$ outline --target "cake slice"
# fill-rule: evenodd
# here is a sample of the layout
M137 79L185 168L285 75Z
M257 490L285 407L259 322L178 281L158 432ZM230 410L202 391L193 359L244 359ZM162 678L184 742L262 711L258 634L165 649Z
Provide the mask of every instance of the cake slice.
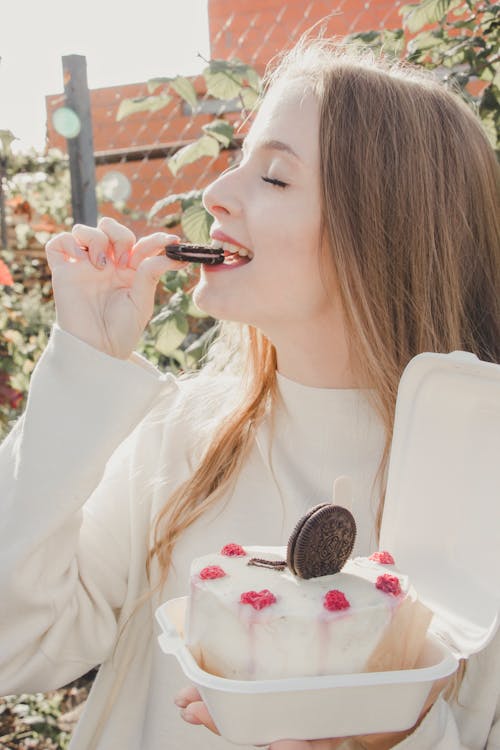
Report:
M218 676L240 680L260 680L307 676L328 675L414 667L422 647L431 614L418 600L407 576L398 571L389 552L377 552L369 558L348 559L339 572L313 577L301 577L287 565L287 548L243 547L237 544L227 544L220 552L195 559L190 570L190 590L186 626L186 642L201 668ZM297 539L292 537L288 549L289 560L291 545L296 549ZM295 528L304 530L302 522Z

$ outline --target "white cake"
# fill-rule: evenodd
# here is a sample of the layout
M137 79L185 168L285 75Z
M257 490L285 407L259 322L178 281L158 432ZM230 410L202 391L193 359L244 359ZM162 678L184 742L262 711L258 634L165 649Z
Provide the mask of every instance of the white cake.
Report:
M407 576L398 572L389 553L377 553L371 558L356 558L348 561L339 573L304 580L291 573L287 566L280 569L248 565L251 558L264 558L268 561L286 560L286 549L277 547L243 547L229 543L221 552L194 559L191 568L191 584L186 623L186 642L199 664L204 670L222 677L240 680L250 680L351 673L412 666L421 647L429 619L428 612L418 602Z

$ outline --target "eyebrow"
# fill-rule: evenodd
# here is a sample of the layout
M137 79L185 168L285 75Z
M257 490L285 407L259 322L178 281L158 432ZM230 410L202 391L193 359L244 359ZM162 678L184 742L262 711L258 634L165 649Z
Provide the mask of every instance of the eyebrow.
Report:
M264 150L272 150L279 151L287 153L292 156L299 161L303 161L301 159L294 149L288 144L284 142L277 140L271 139L256 145L260 148ZM245 141L242 145L242 150L245 151Z

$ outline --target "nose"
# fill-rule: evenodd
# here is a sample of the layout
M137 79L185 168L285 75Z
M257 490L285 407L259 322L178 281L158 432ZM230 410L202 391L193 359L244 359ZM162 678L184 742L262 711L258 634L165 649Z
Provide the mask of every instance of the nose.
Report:
M202 199L205 209L216 218L228 215L236 216L240 213L241 207L236 189L237 185L236 172L235 168L230 168L221 173L217 179L205 188Z

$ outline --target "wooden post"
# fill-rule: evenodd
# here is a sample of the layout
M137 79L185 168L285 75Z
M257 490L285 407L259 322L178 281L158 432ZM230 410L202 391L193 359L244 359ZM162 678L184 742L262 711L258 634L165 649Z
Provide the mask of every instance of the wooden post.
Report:
M95 170L92 123L89 91L87 81L86 58L80 55L68 55L62 57L65 96L67 107L75 112L79 119L81 126L79 134L75 137L67 139L70 168L73 219L75 223L81 223L96 227L97 221L97 205L95 185Z

